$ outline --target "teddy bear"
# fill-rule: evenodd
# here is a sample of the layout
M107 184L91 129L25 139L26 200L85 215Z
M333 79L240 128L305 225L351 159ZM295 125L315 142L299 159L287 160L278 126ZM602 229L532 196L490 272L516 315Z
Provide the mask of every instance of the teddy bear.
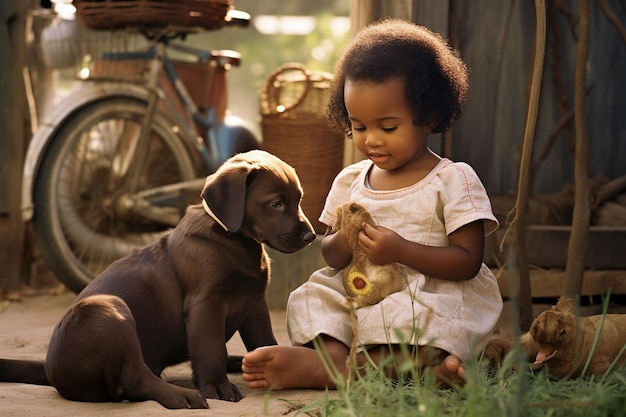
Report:
M369 212L360 204L352 202L344 204L337 208L337 219L332 228L333 232L339 232L347 237L353 253L350 263L343 269L342 274L343 285L355 308L373 305L379 302L388 295L401 290L407 285L406 274L399 264L393 263L378 265L371 262L358 242L358 235L364 223L374 226L375 224Z

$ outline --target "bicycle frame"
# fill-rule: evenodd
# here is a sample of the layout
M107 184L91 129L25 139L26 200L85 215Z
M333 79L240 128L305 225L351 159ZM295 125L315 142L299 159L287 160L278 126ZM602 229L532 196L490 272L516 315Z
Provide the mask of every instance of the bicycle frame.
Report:
M209 172L213 172L227 156L219 157L216 135L216 127L222 122L223 117L214 106L209 109L206 115L202 114L178 75L173 63L166 53L166 48L172 48L195 56L203 63L216 65L216 77L225 77L225 73L231 65L237 65L240 61L240 55L233 51L209 52L176 44L166 44L165 37L160 37L145 52L113 53L103 54L102 59L117 62L139 59L149 62L149 72L146 85L148 92L147 108L137 145L133 150L134 154L128 160L128 190L132 192L123 204L128 208L142 211L144 217L162 221L168 219L167 223L175 225L180 216L176 208L153 207L145 200L165 198L169 195L178 194L184 189L201 189L205 179L160 187L135 194L139 174L144 171L144 162L147 158L150 128L154 114L161 102L166 106L165 111L174 121L186 142L195 148ZM165 81L172 87L176 97L166 91L161 74L165 75ZM201 137L194 128L197 126L207 132L207 137ZM190 119L196 126L191 126ZM226 80L217 80L222 83Z
M147 83L148 90L157 91L161 87L160 73L164 74L172 87L177 99L182 105L183 115L169 93L161 94L162 100L167 106L167 113L174 118L176 123L184 128L183 132L190 142L195 145L205 165L213 172L225 158L219 158L219 148L215 136L215 127L223 122L225 109L217 109L218 105L211 106L206 115L203 115L189 93L185 85L177 73L174 63L166 53L166 48L177 50L195 56L201 63L213 65L218 78L217 83L225 83L225 75L231 66L238 66L242 57L236 51L224 50L210 52L178 44L165 44L158 42L146 52L141 55L120 53L106 54L102 58L117 60L121 60L137 58L150 60L153 65L161 64L161 67L151 68L151 74ZM197 134L186 121L184 116L188 117L198 126L208 133L208 137L203 141L197 140ZM225 96L219 99L225 101Z

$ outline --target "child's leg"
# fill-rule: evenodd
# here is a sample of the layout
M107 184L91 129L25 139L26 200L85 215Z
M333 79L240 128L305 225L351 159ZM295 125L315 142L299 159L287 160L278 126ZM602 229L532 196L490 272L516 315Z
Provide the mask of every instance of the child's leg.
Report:
M242 369L243 373L243 379L248 382L251 388L263 388L282 389L293 388L336 389L336 383L332 376L327 373L318 352L310 347L296 346L268 346L254 350L244 356ZM439 349L427 347L418 348L417 361L421 368L427 367L431 369L438 381L453 385L463 385L465 381L463 376L464 371L459 358ZM321 336L320 341L325 344L325 349L330 358L333 365L342 377L347 377L348 371L346 363L349 353L349 348L335 339L325 336ZM376 364L380 364L392 353L400 361L404 354L398 348L394 348L390 354L388 345L379 348L370 348L368 352L369 360L364 353L357 354L357 365L360 370L370 360ZM394 368L391 366L385 370L390 377L395 377Z

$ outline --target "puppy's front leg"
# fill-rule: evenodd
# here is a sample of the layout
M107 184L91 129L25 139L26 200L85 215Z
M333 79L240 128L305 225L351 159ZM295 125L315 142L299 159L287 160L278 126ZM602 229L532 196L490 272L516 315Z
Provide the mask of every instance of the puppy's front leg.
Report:
M272 328L269 312L266 301L264 298L257 301L254 306L247 315L239 329L240 336L247 350L250 351L262 346L275 345L277 344Z
M226 314L221 311L213 311L209 308L197 306L187 315L187 333L189 354L192 367L194 384L206 398L226 400L236 402L244 398L238 388L227 379L227 352L225 344L225 330ZM214 307L220 303L213 303Z

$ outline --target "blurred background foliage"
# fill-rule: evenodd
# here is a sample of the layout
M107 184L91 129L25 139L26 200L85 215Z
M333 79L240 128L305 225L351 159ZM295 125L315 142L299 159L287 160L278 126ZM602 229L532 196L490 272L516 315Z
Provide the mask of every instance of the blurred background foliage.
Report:
M312 1L300 0L287 2L280 0L234 0L235 8L251 14L250 26L246 28L226 28L217 31L191 35L185 40L189 45L206 49L232 49L242 54L242 64L237 68L233 68L229 75L229 107L232 113L252 123L254 128L259 130L259 95L265 81L270 73L280 65L291 62L301 63L311 69L331 72L337 56L349 38L349 0L326 0ZM290 33L289 27L283 28L283 32L276 26L276 34L262 33L258 28L264 15L274 19L282 17L312 17L314 22L310 32L304 35ZM294 23L302 25L301 20Z
M272 0L234 0L234 8L251 14L249 27L227 27L217 30L187 35L183 42L187 45L206 50L234 50L242 55L241 65L231 68L228 81L229 113L247 120L260 138L260 92L268 76L278 67L287 63L300 63L310 69L332 72L335 60L350 36L349 0L292 1ZM54 29L52 42L42 43L41 53L58 60L57 52L64 58L69 52L81 55L87 52L91 55L100 53L90 47L97 47L99 51L109 50L112 45L121 46L122 50L142 49L146 42L141 36L130 33L124 34L90 30L72 25L60 26ZM73 89L80 67L56 66L50 75L45 73L47 80L39 80L50 84L57 100ZM52 3L62 19L74 19L72 7L65 8L72 0L53 0ZM53 26L61 22L42 19L43 26ZM177 59L190 59L174 51L171 56ZM68 14L64 15L64 10L69 10Z

